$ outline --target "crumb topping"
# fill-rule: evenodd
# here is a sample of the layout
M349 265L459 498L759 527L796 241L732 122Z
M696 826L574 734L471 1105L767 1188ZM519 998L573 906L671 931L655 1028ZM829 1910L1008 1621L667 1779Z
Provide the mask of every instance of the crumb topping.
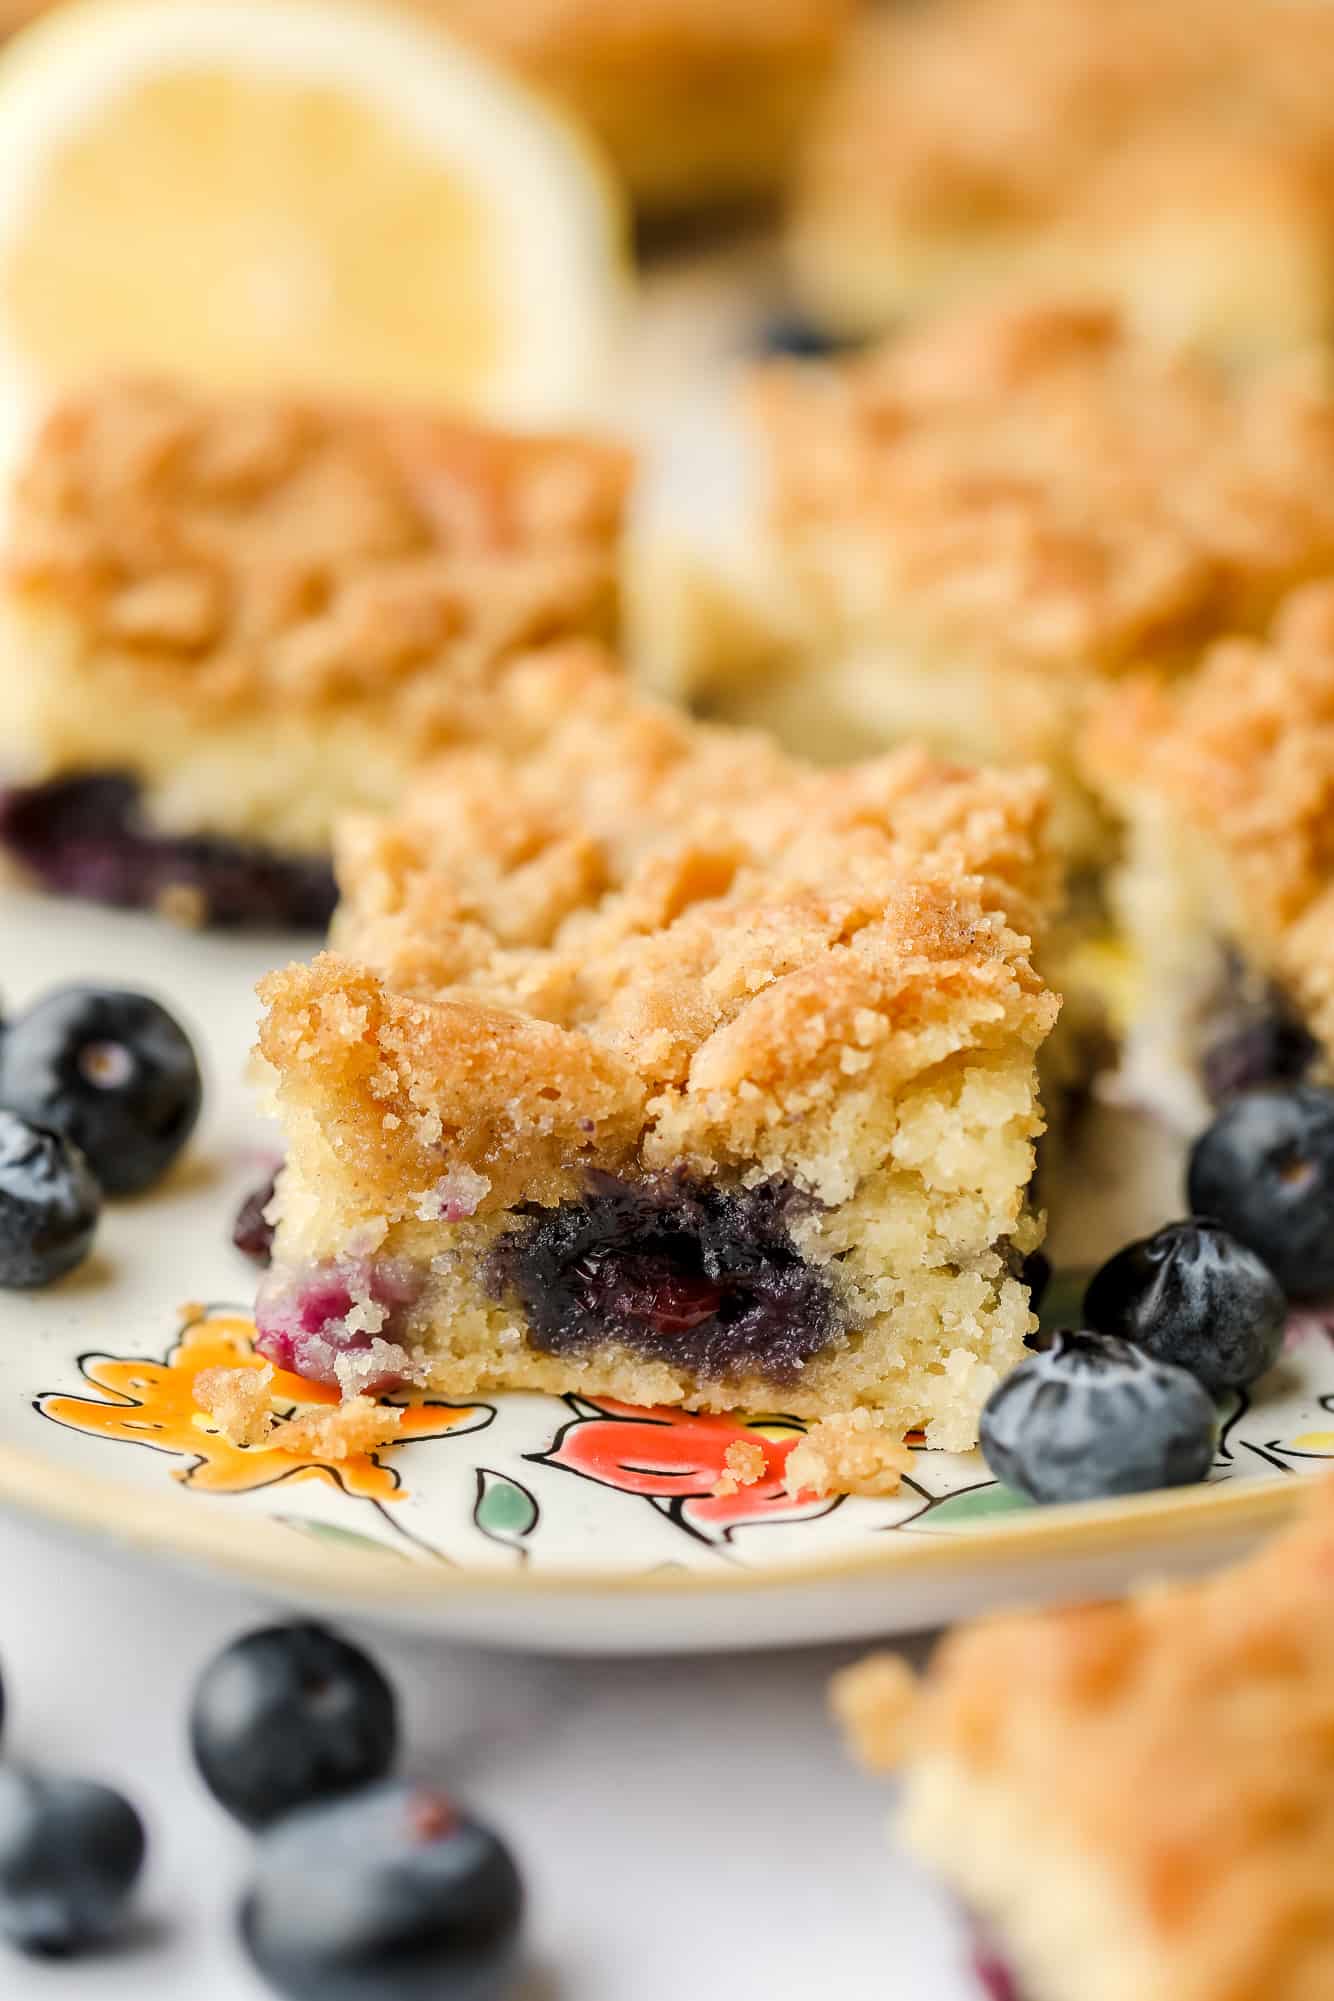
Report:
M982 1621L943 1642L914 1723L914 1757L952 1760L970 1779L1003 1789L1048 1841L1110 1875L1148 1928L1163 1959L1163 1991L1176 2001L1313 2000L1334 1988L1334 1483L1325 1480L1313 1494L1303 1520L1246 1563L1199 1584L1146 1591L1124 1603Z
M269 1440L275 1421L271 1408L274 1369L266 1364L263 1368L212 1368L201 1370L195 1375L192 1395L197 1409L214 1419L221 1433L232 1445L243 1448L264 1446Z
M839 1672L830 1684L830 1706L860 1760L871 1770L889 1773L897 1770L912 1746L912 1723L921 1689L918 1677L903 1656L879 1652Z
M728 1445L723 1456L725 1471L712 1489L713 1495L724 1498L733 1496L743 1488L757 1483L764 1478L767 1471L767 1456L763 1446L757 1441L737 1440Z
M848 362L815 368L772 367L760 375L754 403L767 446L774 530L817 601L850 637L873 638L879 626L995 659L1083 677L1145 663L1174 665L1216 634L1260 629L1282 592L1334 565L1334 399L1313 368L1295 363L1238 380L1206 360L1134 339L1110 309L1051 305L985 308L959 314Z
M341 1404L285 1414L272 1409L274 1368L267 1364L261 1368L212 1368L199 1371L194 1379L193 1398L198 1409L212 1418L231 1446L295 1453L323 1460L340 1460L391 1445L402 1431L403 1407L378 1401L347 1386Z
M823 1496L833 1493L880 1497L897 1493L904 1473L911 1469L914 1455L899 1431L887 1425L882 1414L863 1406L819 1419L790 1453L785 1470L785 1484L790 1494Z
M1325 1046L1334 1045L1334 694L1334 585L1317 585L1296 594L1285 604L1268 641L1229 640L1212 650L1199 673L1171 689L1138 680L1107 696L1091 718L1083 747L1090 778L1131 814L1164 809L1221 863L1242 922L1246 954L1273 972L1307 1009Z
M828 226L998 229L1056 221L1088 204L1127 207L1144 159L1157 160L1163 187L1198 174L1230 147L1261 148L1269 161L1306 163L1315 152L1326 190L1334 170L1334 122L1328 86L1334 63L1334 24L1303 0L1273 0L1260 13L1246 0L1184 0L1166 9L1149 0L1062 0L945 0L928 8L889 9L873 17L854 44L807 146L798 199L812 222L828 217Z
M737 1165L762 1174L808 1152L807 1188L857 1174L859 1146L881 1158L884 1137L829 1134L834 1099L853 1107L965 1052L1037 1047L1056 1010L1033 970L1028 947L1053 888L1042 838L1046 786L1033 772L981 774L909 751L833 774L795 764L763 738L707 727L645 701L578 652L515 670L511 697L544 749L516 765L496 750L456 751L426 775L395 820L355 827L340 856L344 899L332 954L269 978L261 1042L289 1117L336 1101L327 1143L357 1177L362 1199L389 1217L462 1164L488 1183L478 1214L517 1199L561 1200L581 1168Z
M20 603L73 616L88 639L205 719L249 708L316 712L371 699L411 743L428 744L466 729L487 698L498 661L557 634L609 632L614 615L616 552L630 469L624 452L585 438L515 435L423 412L251 396L213 397L162 381L111 380L69 398L46 419L18 480L10 529L7 584Z

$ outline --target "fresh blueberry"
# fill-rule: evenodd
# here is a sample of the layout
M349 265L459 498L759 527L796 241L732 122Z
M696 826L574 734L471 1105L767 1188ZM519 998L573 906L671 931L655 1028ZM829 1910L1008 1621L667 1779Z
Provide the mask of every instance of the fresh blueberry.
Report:
M27 1952L55 1955L78 1951L117 1929L141 1869L145 1848L144 1828L135 1810L117 1792L82 1779L42 1776L19 1767L0 1768L0 1933Z
M1195 1144L1190 1155L1187 1184L1191 1210L1212 1217L1262 1259L1291 1300L1323 1300L1334 1296L1334 1091L1306 1085L1244 1093L1228 1104Z
M238 1211L233 1225L232 1240L235 1246L257 1264L266 1267L271 1263L274 1228L265 1213L274 1196L276 1183L275 1176L270 1176L266 1183L249 1192Z
M1056 1334L1051 1346L1022 1363L991 1394L981 1415L981 1446L990 1469L1002 1483L1038 1502L1063 1503L1203 1481L1212 1464L1217 1428L1213 1403L1198 1381L1184 1369L1156 1360L1139 1348L1114 1337L1082 1332Z
M775 356L803 360L823 359L837 355L859 344L832 333L794 311L775 314L764 323L760 333L760 345L765 352Z
M1040 1312L1052 1281L1053 1270L1049 1257L1040 1250L1035 1250L1025 1257L1020 1268L1020 1280L1029 1289L1031 1310L1036 1314Z
M217 1800L243 1824L261 1828L293 1809L357 1789L383 1777L390 1768L397 1745L397 1713L394 1692L373 1662L361 1651L318 1624L299 1623L260 1629L231 1644L208 1666L196 1689L190 1716L191 1744L200 1772Z
M71 1142L55 1132L31 1124L15 1114L0 1109L0 1286L25 1289L48 1285L82 1262L92 1244L101 1206L101 1193L84 1157Z
M1274 1366L1282 1345L1288 1303L1275 1278L1259 1257L1211 1220L1195 1218L1172 1223L1117 1253L1093 1276L1084 1300L1084 1325L1134 1343L1159 1360L1186 1368L1212 1391L1246 1387Z
M436 1789L408 1782L389 1782L350 1799L297 1812L264 1837L258 1851L255 1876L240 1913L243 1936L256 1965L278 1991L293 2001L497 2001L507 1988L518 1941L523 1898L520 1876L508 1850L490 1830L465 1817Z
M138 1193L161 1178L188 1140L200 1110L203 1086L193 1046L172 1016L155 1001L139 993L75 985L53 991L14 1020L0 1039L0 1103L26 1118L63 1133L80 1148L105 1192L119 1196Z
M1208 1041L1201 1059L1201 1076L1211 1103L1221 1105L1242 1090L1299 1082L1309 1074L1321 1052L1317 1041L1276 995L1264 1005L1241 1012L1228 1022Z

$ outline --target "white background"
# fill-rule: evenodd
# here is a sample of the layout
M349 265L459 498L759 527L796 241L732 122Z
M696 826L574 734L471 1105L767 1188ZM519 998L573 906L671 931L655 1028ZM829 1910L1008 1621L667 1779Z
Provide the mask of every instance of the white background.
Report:
M528 1969L513 2001L976 2001L943 1903L884 1842L889 1792L851 1767L823 1708L829 1672L856 1649L655 1661L561 1661L460 1651L435 1642L358 1629L395 1676L405 1701L406 1768L446 1779L511 1837L529 1885ZM149 1822L151 1851L136 1934L114 1954L65 1964L30 1963L0 1946L0 1998L21 2001L263 2001L269 1990L251 1973L232 1935L231 1912L251 1861L251 1843L215 1806L194 1775L184 1735L188 1696L199 1669L231 1636L273 1616L273 1606L211 1581L0 1517L0 1657L8 1699L7 1754L109 1779L133 1798Z

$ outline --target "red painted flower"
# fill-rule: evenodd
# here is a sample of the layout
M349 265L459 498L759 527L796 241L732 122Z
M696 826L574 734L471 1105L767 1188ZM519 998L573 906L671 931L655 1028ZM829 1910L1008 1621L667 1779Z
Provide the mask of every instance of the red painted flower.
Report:
M793 1497L782 1484L787 1459L805 1427L791 1418L744 1419L686 1412L664 1407L642 1408L603 1398L598 1404L583 1398L569 1398L579 1415L561 1430L547 1453L527 1455L624 1493L643 1496L693 1534L709 1541L728 1540L737 1527L764 1522L788 1522L815 1518L838 1505L836 1500ZM763 1471L741 1483L736 1468L754 1473L756 1447L763 1454Z

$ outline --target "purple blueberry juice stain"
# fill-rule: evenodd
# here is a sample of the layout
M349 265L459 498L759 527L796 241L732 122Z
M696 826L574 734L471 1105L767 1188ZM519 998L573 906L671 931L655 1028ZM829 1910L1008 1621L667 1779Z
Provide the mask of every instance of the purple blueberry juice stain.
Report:
M971 1937L971 1967L986 2001L1027 2001L1018 1978L988 1925L982 1920L968 1913L967 1920Z
M756 1373L789 1384L841 1328L838 1306L827 1275L804 1262L793 1241L790 1226L815 1204L793 1185L774 1180L749 1189L723 1190L678 1170L633 1185L602 1173L591 1175L585 1198L547 1209L526 1205L520 1225L500 1240L489 1261L489 1283L498 1301L517 1300L526 1315L528 1343L545 1353L580 1354L611 1338L656 1359L688 1367L705 1380L728 1381Z
M275 1366L328 1386L346 1388L337 1366L346 1358L370 1352L378 1342L385 1351L382 1368L356 1375L355 1388L366 1395L384 1394L404 1386L407 1358L397 1346L408 1314L420 1294L422 1279L403 1260L360 1260L312 1267L304 1274L275 1274L262 1284L255 1308L255 1350ZM376 1320L374 1327L348 1324L354 1318Z
M139 787L131 777L112 773L92 773L31 786L0 789L0 845L43 889L118 907L157 908L175 892L197 898L201 922L216 928L326 930L336 899L331 867L323 858L281 854L255 844L208 836L177 836L153 830L141 816Z

